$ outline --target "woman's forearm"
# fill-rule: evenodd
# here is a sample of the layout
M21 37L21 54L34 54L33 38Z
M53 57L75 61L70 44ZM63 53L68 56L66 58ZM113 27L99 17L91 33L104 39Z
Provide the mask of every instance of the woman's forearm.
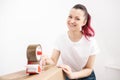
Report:
M50 58L47 58L46 61L46 65L56 65L54 61Z
M70 79L76 79L85 77L89 76L92 72L92 69L86 68L82 70L77 72L73 72L70 77L72 78Z

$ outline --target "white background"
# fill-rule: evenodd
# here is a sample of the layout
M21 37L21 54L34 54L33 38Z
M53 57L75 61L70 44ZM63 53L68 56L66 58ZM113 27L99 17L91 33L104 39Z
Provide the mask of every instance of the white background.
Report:
M69 11L75 4L80 3L84 4L87 8L92 17L92 25L95 30L96 34L96 38L99 46L100 48L100 55L99 53L96 59L95 68L97 79L98 80L108 80L108 76L110 80L119 80L118 73L120 73L120 58L119 60L120 54L120 24L120 10L119 6L120 1L118 0L0 0L0 75L4 75L13 72L15 72L26 68L25 67L27 62L26 55L26 50L28 45L31 44L41 44L43 48L43 53L49 55L50 57L52 50L52 46L57 36L66 31L67 31L66 21Z

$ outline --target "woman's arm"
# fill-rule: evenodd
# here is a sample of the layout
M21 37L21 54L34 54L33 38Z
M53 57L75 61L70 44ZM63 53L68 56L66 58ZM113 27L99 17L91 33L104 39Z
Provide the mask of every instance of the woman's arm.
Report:
M56 65L60 55L60 51L59 51L55 49L54 48L51 58L52 60L55 64Z
M66 65L62 66L63 70L67 75L70 79L74 79L86 77L90 75L93 69L94 64L95 60L95 55L91 55L93 56L90 56L86 65L81 71L76 72L72 72L70 67Z
M51 58L49 58L46 56L42 56L42 64L45 65L56 65L60 54L60 51L59 51L55 49L54 49L52 53L52 54Z

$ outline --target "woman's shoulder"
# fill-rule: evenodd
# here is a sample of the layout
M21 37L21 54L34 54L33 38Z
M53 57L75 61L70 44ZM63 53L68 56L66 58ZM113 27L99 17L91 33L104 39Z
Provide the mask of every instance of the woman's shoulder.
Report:
M95 37L90 37L89 42L91 47L92 45L92 47L95 46L93 47L98 47L97 41Z
M89 42L96 40L94 35L94 37L88 37L82 36L85 38L83 39Z
M96 44L96 40L95 37L92 37L86 38L84 35L82 40L83 42L83 43L92 45L95 44Z
M95 41L96 40L95 37L90 37L89 40L91 41Z
M84 35L83 34L82 39L85 41L90 42L96 39L94 38L96 37L87 37Z

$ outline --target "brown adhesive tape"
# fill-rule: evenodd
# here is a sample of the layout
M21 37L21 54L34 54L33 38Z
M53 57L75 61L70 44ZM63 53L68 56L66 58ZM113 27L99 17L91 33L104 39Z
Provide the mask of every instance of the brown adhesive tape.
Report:
M40 62L39 61L35 62L31 61L33 62L29 61L28 60L28 64L40 64Z
M34 45L29 45L27 49L27 55L28 63L31 62L39 62L42 54L42 48L40 44L32 44Z

